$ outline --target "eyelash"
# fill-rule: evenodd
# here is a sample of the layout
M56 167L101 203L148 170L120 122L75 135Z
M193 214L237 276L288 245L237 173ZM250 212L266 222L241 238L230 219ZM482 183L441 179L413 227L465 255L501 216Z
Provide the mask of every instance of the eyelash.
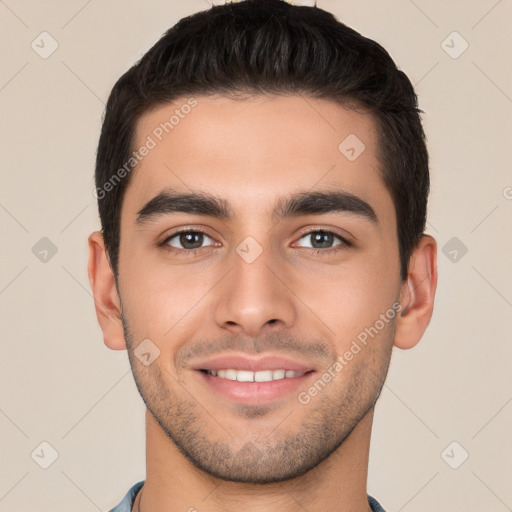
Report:
M341 243L332 247L324 249L308 248L313 254L330 254L353 246L353 244L343 237L335 232L324 229L315 229L303 233L299 236L299 240L309 235L317 233L321 233L333 236L341 241ZM207 247L203 247L192 249L178 249L167 244L169 241L179 235L188 233L201 234L205 235L210 238L212 238L205 232L199 229L183 229L173 233L162 241L159 245L164 250L170 252L184 254L187 256L194 256Z

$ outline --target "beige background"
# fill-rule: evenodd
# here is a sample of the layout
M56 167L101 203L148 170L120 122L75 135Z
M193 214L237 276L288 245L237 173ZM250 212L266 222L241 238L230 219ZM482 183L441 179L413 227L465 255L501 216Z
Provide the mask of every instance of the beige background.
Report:
M86 271L88 234L99 227L93 188L93 166L104 104L115 80L182 16L208 7L206 0L100 1L26 1L0 0L0 44L3 49L0 76L0 132L1 154L0 223L2 238L0 274L0 304L2 332L0 370L0 512L107 511L119 501L131 485L145 476L143 404L133 382L126 353L107 350L97 324ZM512 177L510 159L510 135L512 126L511 1L318 0L318 4L367 36L380 41L416 85L428 135L432 166L432 190L429 212L429 231L439 242L439 286L434 318L422 342L414 350L394 352L388 380L378 403L371 452L368 489L390 512L501 511L512 510L512 384L512 321ZM45 30L59 43L56 51L44 60L30 45ZM56 255L38 253L44 236L58 249ZM39 465L51 462L52 449L40 443L47 441L59 456L47 470ZM456 470L449 467L460 463L466 450L470 457ZM450 57L464 48L464 40L470 45L458 58Z

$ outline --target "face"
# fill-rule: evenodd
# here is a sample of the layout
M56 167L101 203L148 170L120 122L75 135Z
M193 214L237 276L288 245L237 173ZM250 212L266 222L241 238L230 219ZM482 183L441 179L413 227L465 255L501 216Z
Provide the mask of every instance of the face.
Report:
M122 206L119 263L119 291L125 337L136 384L150 412L167 436L196 467L224 480L264 483L283 480L304 474L338 449L360 420L370 412L384 383L391 353L395 321L399 314L400 266L394 205L381 177L374 120L367 114L355 112L328 101L296 96L255 98L234 100L219 97L197 97L193 108L184 108L187 98L146 113L138 123L135 147L150 147L132 175ZM160 125L176 115L168 134Z

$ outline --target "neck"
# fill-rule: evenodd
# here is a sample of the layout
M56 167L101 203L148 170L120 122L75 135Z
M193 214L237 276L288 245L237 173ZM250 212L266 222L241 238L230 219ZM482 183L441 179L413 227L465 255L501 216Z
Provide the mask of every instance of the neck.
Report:
M338 449L327 458L307 473L291 480L268 484L252 484L224 481L214 477L195 467L178 449L161 428L150 412L146 409L146 478L143 488L137 497L133 510L143 512L167 512L180 511L201 512L205 510L212 512L234 512L242 509L247 512L265 511L294 512L298 509L311 510L330 510L338 512L365 512L371 510L368 503L366 487L369 451L373 413L373 407L356 426Z

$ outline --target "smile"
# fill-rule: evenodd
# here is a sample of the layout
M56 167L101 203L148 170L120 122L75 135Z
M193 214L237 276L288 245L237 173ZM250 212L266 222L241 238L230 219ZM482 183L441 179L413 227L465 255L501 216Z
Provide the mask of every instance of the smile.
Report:
M267 370L257 371L255 372L247 370L225 369L220 369L218 370L203 370L207 373L212 376L224 379L241 382L266 382L290 378L301 377L305 372L299 372L283 369Z

